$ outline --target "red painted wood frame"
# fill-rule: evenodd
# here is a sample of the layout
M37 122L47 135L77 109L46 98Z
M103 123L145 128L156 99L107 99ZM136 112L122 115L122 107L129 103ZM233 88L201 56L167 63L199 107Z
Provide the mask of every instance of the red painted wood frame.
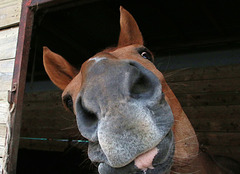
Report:
M19 141L20 133L23 102L24 93L26 78L28 62L32 33L34 18L34 16L39 9L48 8L54 7L54 9L61 9L73 6L77 4L81 4L88 3L96 1L97 0L80 0L82 1L76 0L23 0L22 7L21 17L19 27L19 31L17 48L15 62L13 78L12 83L12 89L9 93L9 103L15 106L15 110L11 113L11 117L9 122L10 126L10 129L7 133L10 134L10 142L5 146L8 146L8 151L4 154L8 156L8 157L4 167L2 168L6 168L6 173L11 174L15 174L16 172L17 161ZM64 3L64 7L59 5L63 5Z

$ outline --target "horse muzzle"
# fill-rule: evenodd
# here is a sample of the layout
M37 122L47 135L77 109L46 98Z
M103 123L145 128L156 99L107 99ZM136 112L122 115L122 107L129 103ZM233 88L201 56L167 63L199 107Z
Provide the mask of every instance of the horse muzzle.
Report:
M89 145L88 154L91 161L100 163L98 168L100 174L135 173L142 172L143 169L149 174L158 171L164 173L171 167L174 150L174 144L173 135L171 129L173 122L173 116L170 108L165 99L159 79L151 72L138 63L130 60L118 60L114 59L100 58L99 61L95 61L88 69L83 79L82 89L79 94L75 104L75 111L77 118L78 127L81 134L90 141ZM144 169L139 166L136 162L139 156L144 160L144 154L156 147L156 153L152 156L151 167Z

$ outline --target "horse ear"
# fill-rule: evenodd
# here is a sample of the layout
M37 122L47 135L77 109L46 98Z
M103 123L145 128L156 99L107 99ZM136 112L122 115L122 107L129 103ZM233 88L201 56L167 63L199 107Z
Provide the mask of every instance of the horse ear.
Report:
M138 26L135 20L131 14L121 6L120 7L120 25L121 29L118 43L118 47L121 47L133 44L138 44L143 45L143 38Z
M53 52L49 49L47 47L43 47L43 63L46 71L49 77L54 84L61 89L64 90L67 85L71 82L73 78L77 75L78 71L72 66L61 56Z

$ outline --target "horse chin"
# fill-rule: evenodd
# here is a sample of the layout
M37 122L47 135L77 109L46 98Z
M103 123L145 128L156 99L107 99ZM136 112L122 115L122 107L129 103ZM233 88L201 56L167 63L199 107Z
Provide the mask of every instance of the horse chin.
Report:
M154 148L152 149L157 149L157 153L154 157L151 163L153 163L148 168L142 169L144 168L139 169L136 165L136 160L138 157L128 164L127 165L120 168L114 168L109 165L105 163L100 163L98 166L98 172L101 174L127 174L125 173L132 174L165 174L169 173L173 162L174 150L175 148L174 143L174 139L172 131L170 131L162 141Z

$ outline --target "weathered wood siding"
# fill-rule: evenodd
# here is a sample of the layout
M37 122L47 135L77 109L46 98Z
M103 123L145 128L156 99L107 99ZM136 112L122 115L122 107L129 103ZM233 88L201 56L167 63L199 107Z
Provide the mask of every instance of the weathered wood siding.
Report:
M0 5L0 29L3 28L8 28L15 25L18 25L20 17L21 5L22 0L1 0Z
M61 97L61 90L55 91L39 92L29 93L25 93L24 97L24 101L22 117L21 137L36 138L62 139L77 139L80 137L75 120L75 116L70 112L65 110L66 109L62 106ZM62 151L69 146L67 142L46 141L32 140L28 140L20 139L20 143L19 148L23 148L39 150L54 151Z
M209 151L213 153L232 157L240 161L240 64L232 65L227 66L193 69L189 69L181 71L166 73L168 83L173 90L182 105L184 110L188 116L196 131L201 145L206 147Z
M21 0L1 0L0 3L0 164L2 168L2 159L4 152L5 141L6 131L6 126L7 118L9 110L8 109L9 105L7 101L8 91L11 87L13 70L14 65L14 61L16 50L17 41L18 33L18 25L20 18L21 4Z
M196 131L201 145L207 147L212 153L224 155L232 157L240 161L240 98L239 94L240 90L240 65L229 65L227 66L179 70L165 73L166 79L178 98ZM25 93L23 117L21 136L26 137L75 139L79 136L76 125L74 116L63 108L61 101L61 91L50 91L46 92ZM45 150L62 150L67 147L68 143L58 143L51 141L21 140L20 147Z

